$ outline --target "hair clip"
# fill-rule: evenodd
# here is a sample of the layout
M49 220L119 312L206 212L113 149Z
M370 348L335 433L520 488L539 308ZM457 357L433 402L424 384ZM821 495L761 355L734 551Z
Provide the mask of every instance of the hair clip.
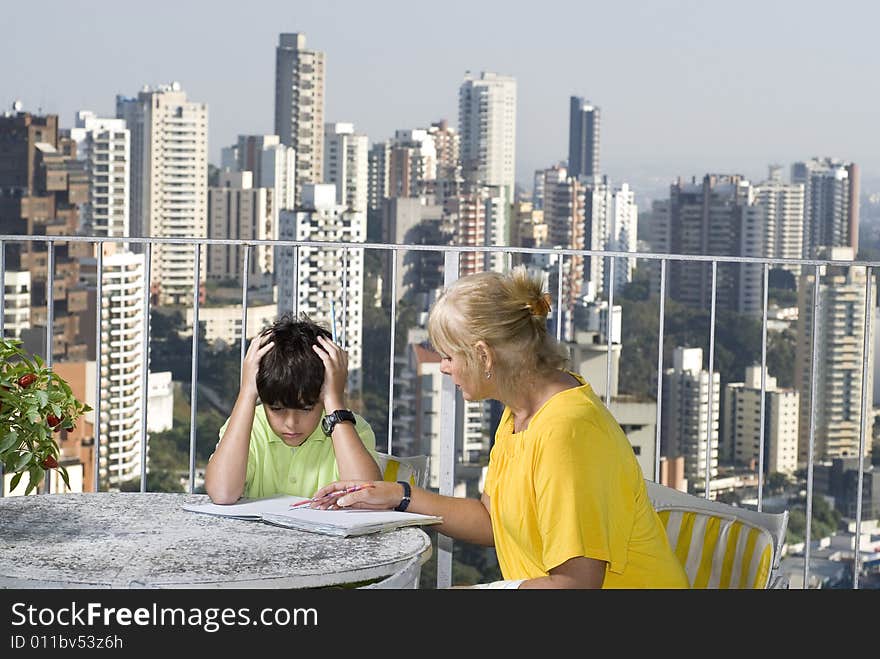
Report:
M537 316L544 317L548 315L551 309L551 298L548 292L543 294L543 295L529 303L528 306L533 316Z

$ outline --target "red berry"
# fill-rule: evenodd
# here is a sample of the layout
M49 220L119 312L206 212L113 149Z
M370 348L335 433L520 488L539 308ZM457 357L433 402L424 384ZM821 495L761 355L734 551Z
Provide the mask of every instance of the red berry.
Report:
M39 464L45 469L53 469L58 467L58 463L56 459L53 455L50 455L43 459L43 461Z
M27 373L19 378L17 381L18 385L22 387L27 387L34 383L37 379L37 375L33 373Z
M56 428L61 423L62 419L58 417L51 413L46 415L46 420L50 428L54 428L56 431L60 431L60 427Z

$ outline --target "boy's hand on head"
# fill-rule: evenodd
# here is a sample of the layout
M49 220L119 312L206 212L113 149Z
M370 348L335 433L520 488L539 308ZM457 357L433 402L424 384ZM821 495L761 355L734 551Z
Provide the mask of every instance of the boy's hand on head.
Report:
M344 395L347 378L347 367L348 357L347 352L331 340L319 335L318 342L313 348L323 362L325 369L324 381L322 391L322 403L328 412L346 408Z
M240 391L248 394L256 398L258 394L257 390L256 381L259 370L260 361L265 354L274 347L274 342L263 335L257 335L252 341L246 353L242 368L241 376Z

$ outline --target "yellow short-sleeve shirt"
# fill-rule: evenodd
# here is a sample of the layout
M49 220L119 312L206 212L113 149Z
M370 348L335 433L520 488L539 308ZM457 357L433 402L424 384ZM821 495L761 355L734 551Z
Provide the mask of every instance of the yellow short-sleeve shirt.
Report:
M282 494L306 497L311 497L317 489L339 479L339 473L331 438L325 436L319 424L307 439L298 447L289 447L270 428L264 408L261 404L256 406L250 438L244 497L251 498L261 498ZM356 422L355 429L368 451L375 457L375 435L370 426L360 415L355 414ZM221 439L228 424L228 419L221 428L219 434Z
M617 422L594 392L577 374L571 373L582 385L553 395L537 412L523 432L514 433L511 411L504 409L491 453L484 490L490 498L490 507L497 558L504 579L529 579L548 575L550 570L572 558L583 556L607 562L604 588L687 588L688 582L684 570L671 549L662 524L647 495L643 476L631 445Z

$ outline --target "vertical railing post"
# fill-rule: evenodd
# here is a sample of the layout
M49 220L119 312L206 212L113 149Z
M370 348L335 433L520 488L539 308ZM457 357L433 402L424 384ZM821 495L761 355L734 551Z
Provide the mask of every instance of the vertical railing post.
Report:
M705 483L705 498L710 499L710 482L712 442L712 435L713 425L712 420L714 388L714 350L715 328L717 285L717 260L712 260L712 294L710 318L710 333L709 342L708 371L707 428Z
M816 374L819 328L820 298L820 282L821 274L820 265L816 264L814 271L814 282L812 306L812 319L810 378L810 419L807 466L807 488L805 514L805 530L803 588L808 589L811 532L812 503L813 489L813 462L816 416Z
M664 346L666 282L667 260L662 258L660 276L659 305L658 359L657 364L657 384L655 430L654 481L660 483L660 467L662 416Z
M853 589L859 589L859 575L861 567L860 550L864 466L866 435L866 418L868 413L867 402L867 389L871 331L872 324L871 319L875 309L872 298L872 270L871 266L866 266L865 317L863 331L863 364L861 386L861 405L857 489L856 517L853 572Z
M762 343L760 409L758 470L758 488L757 507L758 511L762 511L763 497L764 449L765 442L766 384L767 335L769 284L769 264L765 262L763 270L763 301L762 324Z
M241 326L240 355L240 373L242 372L244 359L246 354L248 305L247 304L249 279L249 260L251 245L244 245L242 277L242 303Z
M46 358L45 363L48 368L52 370L53 364L54 330L54 276L55 254L55 246L54 241L49 241L47 247L48 251L47 272L47 296L46 301L47 309L46 332ZM46 470L44 481L45 493L51 493L51 470Z
M103 322L103 242L99 241L95 247L96 263L96 311L95 352L96 358L95 371L95 390L94 421L93 430L94 434L93 445L93 492L99 492L100 470L99 458L100 454L102 399L101 391L102 387L103 342L102 338Z
M390 253L391 263L390 340L388 399L387 438L387 453L392 455L393 402L395 362L396 324L396 314L397 292L396 284L397 280L397 261L398 255L396 250L392 249Z
M441 385L440 448L439 493L451 497L454 492L455 448L458 444L462 430L458 423L458 394L451 378L443 376ZM448 588L452 583L452 564L453 542L450 537L438 533L437 588ZM444 254L444 286L448 287L459 278L459 252L447 250Z
M142 357L141 388L141 484L142 492L146 490L148 452L147 454L148 436L147 423L149 392L150 336L151 320L151 260L152 244L147 242L144 246L144 272L143 281L144 291L143 310Z
M563 262L564 256L561 252L558 256L557 283L557 303L556 338L559 342L562 338L563 308L562 309L563 293Z
M197 422L196 414L197 400L198 358L199 334L200 276L200 244L195 243L194 254L193 309L191 380L190 440L189 469L189 493L194 493L195 487L195 457Z
M613 329L613 310L614 288L614 271L615 261L614 257L609 257L610 263L609 293L608 300L608 313L606 326L607 330L606 386L605 405L610 408L612 397L611 393L612 389L612 351L613 343L612 339Z

